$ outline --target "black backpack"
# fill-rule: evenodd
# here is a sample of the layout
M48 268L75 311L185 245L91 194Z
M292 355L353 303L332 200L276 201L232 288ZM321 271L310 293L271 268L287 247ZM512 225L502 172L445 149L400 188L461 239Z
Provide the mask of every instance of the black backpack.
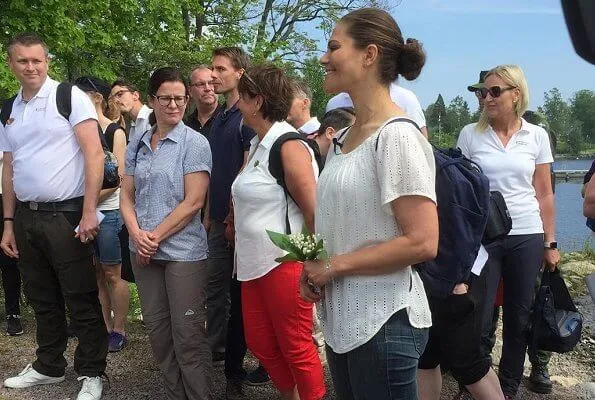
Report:
M436 192L439 227L439 240L437 258L415 265L424 283L425 290L428 295L440 298L445 298L451 295L455 285L468 279L480 247L488 216L490 199L488 178L483 174L479 166L462 155L460 149L439 149L434 147L434 156L436 167ZM419 126L413 121L407 118L396 118L385 125L398 122L412 123L421 133ZM378 143L381 132L376 139L376 152L378 149Z
M300 140L306 143L313 152L316 161L320 172L322 170L323 164L320 149L317 142L312 139L308 139L296 132L288 132L276 139L271 148L269 155L269 171L283 189L285 194L286 200L285 231L286 234L291 233L290 222L289 224L288 196L291 197L286 185L284 177L284 170L281 158L281 148L284 143L291 140Z
M98 132L104 153L104 177L102 185L102 189L108 189L118 187L120 183L117 161L114 155L110 149L113 148L113 136L116 129L112 128L111 137L111 147L108 143L98 122ZM59 114L68 121L72 110L72 92L73 84L67 82L63 82L58 85L56 92L56 104ZM12 111L14 101L18 95L15 95L4 103L0 112L0 121L5 127Z

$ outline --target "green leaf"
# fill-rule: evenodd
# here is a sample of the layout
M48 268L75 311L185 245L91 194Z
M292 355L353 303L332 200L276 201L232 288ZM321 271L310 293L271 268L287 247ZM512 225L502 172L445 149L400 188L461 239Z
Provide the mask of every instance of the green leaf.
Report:
M326 250L327 249L322 248L318 253L316 259L321 260L325 260L329 258L328 253Z
M301 254L300 249L291 243L288 237L288 235L266 230L267 233L272 242L279 248L285 251L295 254Z
M306 261L301 259L300 258L300 257L292 253L289 253L285 255L286 256L276 258L275 261L280 263L288 261Z

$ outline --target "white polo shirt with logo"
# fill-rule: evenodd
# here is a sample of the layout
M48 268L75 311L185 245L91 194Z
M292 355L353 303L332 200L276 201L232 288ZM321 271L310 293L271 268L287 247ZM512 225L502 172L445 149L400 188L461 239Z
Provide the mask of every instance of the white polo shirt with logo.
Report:
M10 118L5 126L0 125L0 151L12 153L13 185L17 200L24 201L49 202L66 200L84 195L84 158L73 129L80 122L90 119L97 120L95 108L87 95L76 87L72 87L72 110L68 121L58 113L56 102L56 91L59 83L48 77L36 95L27 102L23 101L21 89L14 101ZM91 134L99 134L94 130Z
M552 163L553 159L548 134L543 128L521 119L521 128L510 139L505 148L492 128L488 127L487 131L481 132L477 130L477 123L467 125L461 130L457 143L463 154L480 166L490 182L490 191L500 191L504 198L512 219L513 225L510 235L517 235L543 233L543 226L533 181L536 165Z
M409 118L410 118L421 128L426 127L426 120L420 103L415 94L411 91L400 86L394 81L390 86L390 95L393 102L403 109ZM350 97L347 93L340 93L329 100L327 104L325 112L338 108L347 107L354 107L353 103Z

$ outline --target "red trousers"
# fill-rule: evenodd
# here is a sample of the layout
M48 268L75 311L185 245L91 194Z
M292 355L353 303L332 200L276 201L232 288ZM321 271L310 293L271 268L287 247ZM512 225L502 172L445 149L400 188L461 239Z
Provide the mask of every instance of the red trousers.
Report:
M249 281L242 282L242 303L246 342L251 352L257 357L268 373L278 390L285 393L296 386L301 400L319 400L323 398L325 391L322 365L312 338L312 304L305 302L299 294L299 280L303 264L296 262L284 262L262 277Z

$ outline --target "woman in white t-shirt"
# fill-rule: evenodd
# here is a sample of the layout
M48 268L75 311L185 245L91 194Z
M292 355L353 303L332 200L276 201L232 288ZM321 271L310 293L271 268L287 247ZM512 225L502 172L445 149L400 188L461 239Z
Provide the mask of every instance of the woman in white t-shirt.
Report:
M526 334L537 276L544 262L547 268L554 270L560 258L555 237L555 207L550 175L550 165L553 161L548 135L543 128L529 123L521 118L529 103L528 87L522 69L514 65L503 65L492 69L486 76L484 86L480 91L484 106L479 122L465 126L460 133L457 145L467 157L479 164L490 181L490 190L501 192L506 202L513 224L512 229L506 237L494 241L485 247L490 255L485 268L487 287L482 335L488 337L491 327L494 300L500 278L504 283L503 349L499 369L500 385L505 396L512 399L516 395L523 373L523 367L527 345Z
M116 352L123 349L127 341L125 330L125 326L129 305L129 292L128 283L121 278L122 252L119 237L123 224L120 213L120 187L101 190L97 209L104 214L104 218L100 225L100 230L94 241L96 256L100 264L96 270L99 295L104 319L109 334L108 347L109 352ZM119 174L123 174L126 149L126 136L124 130L105 115L110 88L104 81L94 77L81 77L76 80L76 85L88 95L95 106L98 116L98 122L108 148L117 157Z
M312 336L313 320L312 305L299 296L299 280L303 267L300 262L288 261L279 263L275 260L287 254L272 243L266 232L300 232L305 224L313 232L316 183L318 167L312 151L301 139L282 142L278 155L284 175L287 194L269 170L269 159L274 143L285 133L298 131L285 121L293 98L293 91L289 79L279 67L265 64L248 69L241 77L238 87L240 97L238 105L243 117L243 124L253 129L257 134L252 140L247 162L236 178L231 188L235 217L235 245L237 278L241 283L243 320L247 346L260 361L285 400L319 400L324 397L325 389L322 366Z
M318 308L327 347L327 358L339 399L368 398L378 400L417 399L416 372L419 358L425 347L431 317L422 281L411 265L436 257L438 241L438 223L435 199L435 163L431 146L411 122L392 120L405 117L405 111L390 100L389 85L400 75L411 81L418 76L425 62L425 54L420 43L409 38L406 43L395 20L385 11L367 8L349 13L338 22L328 43L328 49L321 61L327 71L324 86L326 92L347 92L353 101L356 117L354 126L338 133L338 142L331 146L318 186L315 231L321 235L330 256L329 260L305 263L300 292L308 301L320 301ZM324 297L316 294L312 284L324 290Z

